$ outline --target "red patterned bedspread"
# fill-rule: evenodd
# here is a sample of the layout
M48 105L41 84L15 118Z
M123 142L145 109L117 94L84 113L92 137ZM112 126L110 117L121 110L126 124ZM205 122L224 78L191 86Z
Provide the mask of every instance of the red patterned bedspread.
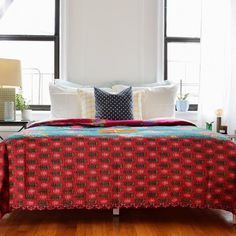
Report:
M122 129L121 125L126 125L131 123L107 122L105 124L96 120L86 121L77 120L76 124L70 120L69 125L71 129L79 130L90 125L94 127L98 126L96 132L100 132L100 135L65 135L58 136L42 135L37 128L44 130L51 126L59 127L66 124L66 120L49 123L40 123L22 133L23 137L14 137L0 143L0 217L6 213L15 209L40 209L89 208L160 207L177 206L207 208L219 208L235 212L236 206L236 145L228 139L214 133L200 132L213 135L205 137L190 135L173 135L165 136L165 132L170 129L174 133L177 129L188 131L195 130L201 132L197 128L192 126L188 123L161 121L155 123L131 122L132 127ZM137 127L137 132L146 128L151 135L140 136L130 135ZM103 136L105 125L109 134L117 129L114 125L118 125L120 135Z

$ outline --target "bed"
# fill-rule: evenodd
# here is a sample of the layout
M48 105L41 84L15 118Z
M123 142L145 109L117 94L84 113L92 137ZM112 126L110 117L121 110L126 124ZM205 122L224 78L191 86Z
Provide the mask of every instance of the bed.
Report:
M0 143L0 216L17 209L30 210L72 209L76 208L97 209L105 208L114 210L114 214L118 214L120 208L148 208L169 207L214 208L226 210L236 214L236 145L225 136L217 133L200 129L188 121L159 119L150 121L135 120L127 121L114 121L95 119L60 119L34 123L21 133L17 133Z

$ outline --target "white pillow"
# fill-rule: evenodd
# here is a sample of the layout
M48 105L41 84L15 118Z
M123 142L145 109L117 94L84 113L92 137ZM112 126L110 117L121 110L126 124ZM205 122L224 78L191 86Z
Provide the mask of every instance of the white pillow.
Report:
M164 80L164 81L155 82L151 83L131 83L133 84L128 83L125 81L117 81L113 82L111 87L113 88L113 86L128 86L126 87L132 86L132 87L134 90L138 88L154 87L163 86L169 85L173 83L172 82L168 80Z
M140 90L144 91L144 93L142 97L142 117L144 120L156 118L167 117L174 117L175 115L175 101L176 95L178 88L177 84L169 84L171 85L152 87L133 87L134 92L135 91L140 91ZM112 87L114 90L118 92L123 89L127 87L128 86L122 85L116 85Z
M85 87L87 88L91 88L91 86L83 85L76 83L71 82L67 80L61 79L55 79L54 82L55 80L55 85L60 87L67 88L81 88Z
M77 93L78 88L77 90L77 88L65 86L60 84L56 84L50 83L49 86L49 92L51 96L51 94L60 93Z
M82 89L78 89L78 94L80 99L81 113L81 117L84 118L95 118L95 104L94 89L84 89L80 88Z
M51 95L51 117L54 118L80 118L81 116L81 109L79 105L80 101L79 99L79 95L76 93L77 94L69 93L56 93Z
M59 85L64 87L75 88L94 88L92 87L97 86L103 88L111 88L114 83L109 82L103 83L96 83L96 80L94 84L81 84L74 82L69 81L64 79L56 79L55 82L56 85Z
M133 91L133 111L134 119L137 120L141 120L143 119L142 112L142 97L144 93L142 90L138 90L140 91Z
M95 102L94 89L89 89L80 88L78 91L80 97L81 105L81 117L84 118L95 118L95 112L96 114L95 107ZM143 92L141 91L134 91L133 94L133 109L134 119L139 120L143 119L142 118L142 96ZM102 88L106 91L110 93L114 93L114 90L113 90L109 88Z
M78 96L77 88L67 88L59 85L51 84L50 83L49 88L51 103L51 117L54 118L77 118L81 117L81 111L79 95Z

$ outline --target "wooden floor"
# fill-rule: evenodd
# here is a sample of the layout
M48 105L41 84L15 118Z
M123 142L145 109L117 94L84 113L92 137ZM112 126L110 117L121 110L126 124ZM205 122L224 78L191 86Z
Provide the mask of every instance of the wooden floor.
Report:
M181 235L186 236L198 235L217 236L221 236L236 235L236 226L232 225L232 214L228 212L217 210L185 209L179 208L170 208L162 209L142 209L144 210L129 209L121 210L121 215L113 218L111 210L102 210L98 211L90 210L74 210L52 211L37 211L33 212L25 211L17 211L4 217L0 222L0 235L10 236L15 235L20 236L24 236L28 235L33 236L67 236L76 235L99 236L116 236L120 235L129 236L158 236L173 235L177 236Z

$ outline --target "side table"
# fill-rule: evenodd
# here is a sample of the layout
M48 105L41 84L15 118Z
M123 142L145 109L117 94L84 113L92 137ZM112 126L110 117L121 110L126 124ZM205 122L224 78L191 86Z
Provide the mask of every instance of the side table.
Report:
M14 126L18 126L22 127L17 131L19 132L27 127L27 123L28 125L29 121L16 120L12 121L8 121L0 120L0 127L3 126L10 126L10 127ZM1 135L0 138L1 139L3 140L3 138Z

